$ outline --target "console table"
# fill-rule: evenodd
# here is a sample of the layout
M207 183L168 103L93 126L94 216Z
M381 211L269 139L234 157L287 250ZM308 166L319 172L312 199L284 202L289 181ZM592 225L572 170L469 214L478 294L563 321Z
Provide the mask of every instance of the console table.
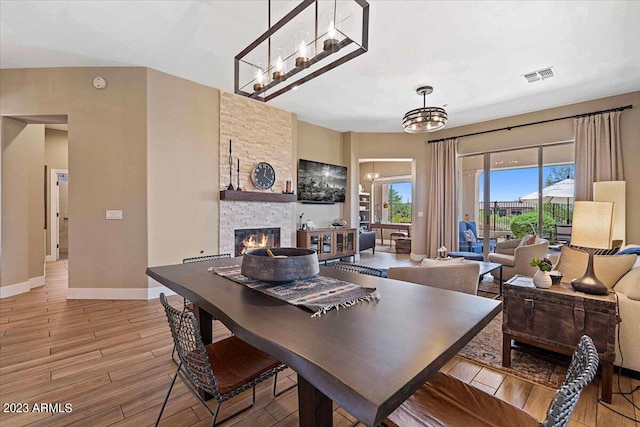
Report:
M304 230L297 230L297 247L315 250L317 253L319 261L324 261L332 259L355 256L356 252L356 242L357 230L354 228L328 228L324 229Z
M403 231L407 230L407 237L411 237L411 223L371 223L370 228L375 231L376 229L380 229L380 234L381 244L384 245L384 229ZM391 240L390 243L391 246Z
M615 333L617 321L615 296L611 294L603 295L592 295L574 291L569 284L554 285L547 289L515 285L516 282L526 283L528 279L521 276L515 276L503 284L503 366L510 367L512 339L527 344L564 354L571 355L582 334L591 337L597 349L602 369L601 398L609 404L612 400L613 364L615 360Z

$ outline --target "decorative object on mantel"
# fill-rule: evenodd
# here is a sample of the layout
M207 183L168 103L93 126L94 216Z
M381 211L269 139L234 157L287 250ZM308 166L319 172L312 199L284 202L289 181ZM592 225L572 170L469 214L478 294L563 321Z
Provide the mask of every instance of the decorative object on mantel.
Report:
M405 131L414 134L432 132L443 128L446 124L448 116L445 110L440 107L426 107L426 95L433 93L433 88L430 86L421 86L416 90L417 94L423 96L423 107L408 111L403 118L403 126Z
M612 245L613 202L578 201L574 203L571 240L572 245L586 247L589 251L589 257L586 271L582 277L573 279L571 283L574 290L584 292L589 294L604 295L608 294L608 287L596 277L593 266L594 248L603 249L610 249Z
M234 57L234 92L239 95L265 102L291 90L368 51L369 5L365 0L340 1L340 11L337 0L330 2L319 2L315 0L304 0L275 24L271 26L271 0L268 0L268 30ZM285 50L285 43L289 40L295 41L293 49ZM272 47L272 39L283 43ZM305 13L310 6L314 6L315 11L311 9Z
M229 143L229 156L228 160L229 168L229 175L230 173L229 184L227 190L231 191L235 190L232 184L232 173L233 169L232 148L232 141L230 138ZM238 183L238 190L240 190L239 185L239 180Z
M276 177L275 171L273 167L268 163L264 162L260 162L255 166L251 175L251 178L255 186L260 189L265 190L270 189L274 185Z
M550 260L546 258L541 259L537 258L533 258L530 262L531 267L539 267L533 277L533 282L535 286L544 289L552 287L552 279L549 273L552 268L552 264Z

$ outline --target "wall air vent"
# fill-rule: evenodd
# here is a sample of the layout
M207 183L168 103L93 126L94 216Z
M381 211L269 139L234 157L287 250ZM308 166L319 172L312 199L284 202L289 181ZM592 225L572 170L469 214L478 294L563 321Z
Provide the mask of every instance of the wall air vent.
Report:
M555 72L553 67L547 67L547 68L536 71L523 74L528 83L532 83L538 81L547 79L555 76Z

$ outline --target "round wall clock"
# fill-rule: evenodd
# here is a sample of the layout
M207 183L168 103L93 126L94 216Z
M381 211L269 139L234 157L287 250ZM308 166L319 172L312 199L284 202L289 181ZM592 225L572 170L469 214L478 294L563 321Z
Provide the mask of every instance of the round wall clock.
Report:
M271 165L265 162L259 162L255 167L251 175L252 180L255 186L260 189L269 189L274 185L276 176L274 169Z

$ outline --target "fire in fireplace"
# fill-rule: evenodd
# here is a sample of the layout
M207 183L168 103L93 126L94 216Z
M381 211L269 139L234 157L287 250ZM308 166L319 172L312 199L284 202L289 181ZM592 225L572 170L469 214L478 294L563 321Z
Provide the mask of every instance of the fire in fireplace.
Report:
M263 247L280 247L280 228L258 228L256 229L238 229L234 230L234 235L235 256L241 256L247 249Z

